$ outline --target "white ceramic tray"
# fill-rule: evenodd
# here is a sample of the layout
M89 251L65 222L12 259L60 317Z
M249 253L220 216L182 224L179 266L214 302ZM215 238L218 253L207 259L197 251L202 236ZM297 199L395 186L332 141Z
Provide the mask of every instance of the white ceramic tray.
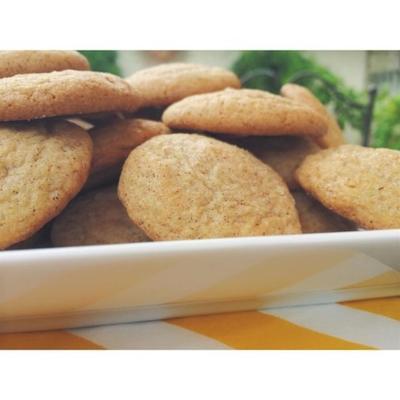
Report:
M190 315L293 305L300 305L400 295L400 230L389 230L320 234L167 242L47 249L6 251L0 253L0 332L52 329L158 319Z

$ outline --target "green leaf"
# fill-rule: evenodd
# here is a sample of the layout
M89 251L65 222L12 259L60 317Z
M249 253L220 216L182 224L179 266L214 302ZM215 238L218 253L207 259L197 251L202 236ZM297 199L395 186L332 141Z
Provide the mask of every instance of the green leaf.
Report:
M87 50L83 50L78 52L82 53L87 59L88 59L92 70L96 71L105 72L111 73L117 75L121 75L121 71L117 63L117 51L99 51Z
M373 140L372 145L375 147L387 147L400 150L400 96L395 96L393 97L389 95L388 91L384 91L380 93L374 111L373 134Z

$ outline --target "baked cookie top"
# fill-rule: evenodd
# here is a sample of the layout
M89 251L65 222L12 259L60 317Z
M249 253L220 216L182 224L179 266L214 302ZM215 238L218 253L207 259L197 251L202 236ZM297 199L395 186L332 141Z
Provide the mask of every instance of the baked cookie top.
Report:
M320 148L309 137L291 136L281 136L277 137L247 137L236 141L237 145L244 148L249 151L262 161L269 165L280 175L291 190L295 189L299 187L294 175L295 171L299 166L306 156L320 151Z
M284 183L277 173L246 151L232 145L207 137L194 134L172 134L154 137L132 151L124 165L119 184L119 197L126 208L131 219L153 240L169 240L288 234L301 233L300 226L293 199Z
M361 227L368 229L381 229L400 228L400 151L381 149L366 148L355 145L343 145L336 148L324 150L316 154L308 156L296 172L296 177L303 188L327 207L340 215L353 221Z
M240 88L240 80L234 73L226 69L218 67L185 63L170 63L148 68L139 71L130 76L127 80L142 99L142 106L145 107L169 105L188 96L196 94L205 93L221 90L228 87Z
M250 89L226 89L222 91L188 97L168 107L163 114L163 122L171 128L177 129L205 131L210 132L249 135L321 135L325 133L327 128L325 118L308 106L265 91Z
M341 129L336 120L326 108L312 92L306 88L295 84L285 84L281 89L281 94L285 97L289 98L308 105L325 117L327 124L327 131L325 135L315 137L314 139L321 148L327 148L336 147L346 143Z
M103 188L89 192L74 199L62 213L55 220L52 226L51 237L53 244L57 246L67 246L90 245L142 242L151 240L131 221L117 196L117 189L114 185L110 187Z
M66 70L89 70L90 68L89 64L86 58L77 51L29 51L0 51L0 78L8 77L19 74L39 73Z
M92 154L92 140L86 131L73 124L63 121L47 121L45 122L5 124L0 124L0 246L3 249L30 237L46 223L58 214L80 190L88 176Z
M150 138L162 134L166 134L170 132L168 128L161 122L135 118L129 119L115 119L100 125L90 130L89 133L93 140L93 156L90 176L84 188L92 188L106 183L110 183L118 177L122 168L123 163L133 149Z
M355 230L355 226L349 221L332 212L317 201L302 191L295 191L291 193L295 200L296 205L303 233L312 233L335 232Z
M68 70L46 73L18 75L7 78L0 79L0 121L30 120L58 116L68 116L102 112L127 111L133 111L138 107L139 99L127 82L120 78L111 74L89 71L79 71Z

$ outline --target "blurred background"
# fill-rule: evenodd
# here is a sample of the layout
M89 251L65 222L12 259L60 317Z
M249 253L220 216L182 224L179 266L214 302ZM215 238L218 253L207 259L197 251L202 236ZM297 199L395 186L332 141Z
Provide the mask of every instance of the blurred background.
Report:
M307 87L335 114L349 142L381 147L400 149L400 51L234 51L81 51L89 60L93 70L109 72L125 77L140 69L167 62L192 62L226 67L236 72L241 79L244 87L258 88L278 93L281 86L287 82L294 82Z

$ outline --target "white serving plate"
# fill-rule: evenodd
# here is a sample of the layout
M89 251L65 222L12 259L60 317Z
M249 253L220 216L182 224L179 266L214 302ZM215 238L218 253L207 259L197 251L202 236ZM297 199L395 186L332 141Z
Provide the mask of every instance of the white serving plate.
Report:
M158 319L191 315L294 305L301 305L400 295L400 230L388 230L280 236L144 243L101 246L6 251L0 253L0 332L41 330Z

